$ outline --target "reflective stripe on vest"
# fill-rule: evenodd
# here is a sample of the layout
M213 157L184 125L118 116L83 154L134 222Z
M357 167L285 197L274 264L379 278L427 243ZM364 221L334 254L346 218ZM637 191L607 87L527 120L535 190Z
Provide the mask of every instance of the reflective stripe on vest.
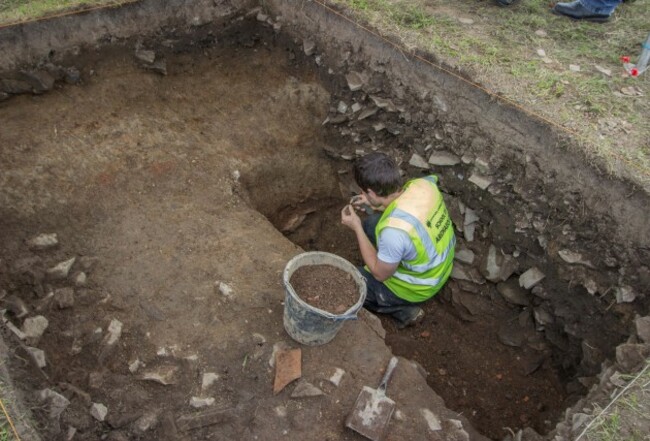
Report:
M437 186L437 179L434 175L423 178L416 179L407 183L402 194L388 207L377 225L377 236L385 227L392 227L406 232L416 248L416 257L409 261L402 261L394 274L384 282L396 295L409 301L423 301L435 294L445 283L450 274L453 263L453 254L456 241L453 232L453 226Z

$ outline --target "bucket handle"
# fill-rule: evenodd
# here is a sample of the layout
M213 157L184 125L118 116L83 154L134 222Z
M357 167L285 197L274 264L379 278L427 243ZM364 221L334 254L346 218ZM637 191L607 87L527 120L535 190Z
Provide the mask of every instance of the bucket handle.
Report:
M357 312L359 311L356 311L351 313L342 315L339 315L331 318L336 321L341 321L354 320L358 319Z

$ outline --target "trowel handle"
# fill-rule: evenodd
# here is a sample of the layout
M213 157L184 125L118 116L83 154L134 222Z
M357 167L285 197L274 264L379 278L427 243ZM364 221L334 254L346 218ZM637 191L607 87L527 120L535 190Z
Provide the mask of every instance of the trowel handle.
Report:
M393 356L390 361L387 367L383 378L378 388L378 391L383 394L385 394L388 382L398 362L398 357Z

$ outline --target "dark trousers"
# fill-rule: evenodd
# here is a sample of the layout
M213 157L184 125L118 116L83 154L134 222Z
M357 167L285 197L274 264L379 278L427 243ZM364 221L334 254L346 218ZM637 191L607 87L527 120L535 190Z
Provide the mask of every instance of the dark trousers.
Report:
M366 281L367 287L367 292L364 307L374 313L389 314L401 324L405 324L410 320L419 312L420 308L414 304L395 295L388 287L378 280L368 271L364 267L359 267L359 271ZM364 231L372 243L376 246L376 237L375 230L382 213L375 213L364 219L363 224Z

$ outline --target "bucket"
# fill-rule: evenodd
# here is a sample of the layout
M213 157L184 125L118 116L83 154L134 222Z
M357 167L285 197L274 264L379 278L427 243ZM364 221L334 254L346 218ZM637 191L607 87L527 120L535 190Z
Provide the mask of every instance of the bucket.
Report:
M327 343L333 339L345 321L355 319L365 300L366 294L366 282L355 266L343 258L333 254L324 252L306 252L296 256L287 263L283 273L283 282L285 289L284 318L284 326L286 331L294 340L306 345L315 346ZM299 268L308 265L330 265L349 273L353 278L359 290L359 298L357 302L342 314L334 314L317 308L308 304L297 295L290 283L291 276Z

